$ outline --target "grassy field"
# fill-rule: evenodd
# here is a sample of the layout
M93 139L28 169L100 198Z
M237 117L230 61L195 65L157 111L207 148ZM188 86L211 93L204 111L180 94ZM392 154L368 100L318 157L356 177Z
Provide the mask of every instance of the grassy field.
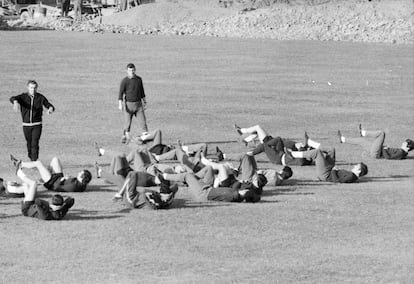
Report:
M337 148L338 166L346 168L361 160L369 165L369 175L356 184L340 185L316 182L313 167L293 167L294 175L286 186L267 187L261 202L256 204L210 203L199 204L190 201L184 189L180 191L172 209L163 211L131 210L111 200L116 188L94 178L88 192L73 194L76 204L62 222L45 222L21 216L19 199L0 199L0 283L195 283L227 282L284 283L412 283L414 279L414 192L414 155L403 161L371 160L361 156L361 149L337 143L336 133L339 128L348 136L356 135L358 122L369 128L387 129L387 144L398 147L405 138L413 138L414 108L414 61L412 46L323 42L290 42L184 37L155 37L103 34L0 31L0 127L0 177L16 179L7 159L10 152L23 159L26 155L20 115L13 112L9 97L24 91L27 79L35 78L39 84L39 91L47 96L56 107L56 113L45 117L39 158L46 163L55 155L62 159L66 174L74 174L82 168L91 168L96 159L105 164L107 160L95 156L93 142L97 141L109 148L126 151L120 143L123 119L117 108L117 90L128 62L134 62L143 79L148 101L147 115L150 129L163 129L165 143L206 141L219 146L227 153L243 153L248 149L235 142L236 136L232 126L235 122L242 126L260 124L274 135L302 140L304 129L317 140ZM263 156L259 156L259 167L272 167ZM42 191L41 196L50 197L50 192Z

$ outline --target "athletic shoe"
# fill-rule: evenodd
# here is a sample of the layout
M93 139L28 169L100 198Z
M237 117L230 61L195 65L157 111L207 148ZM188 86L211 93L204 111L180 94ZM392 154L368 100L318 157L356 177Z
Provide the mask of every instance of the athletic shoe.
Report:
M224 160L225 156L225 154L218 148L220 147L216 147L216 156L218 161L220 161Z
M240 127L236 124L234 124L234 127L239 135L240 135L244 134L241 132L241 127Z
M338 142L343 143L342 140L342 135L340 130L339 129L337 133L339 140L340 141Z
M121 139L121 143L124 144L126 144L128 140L128 139L124 134Z
M101 149L101 148L98 143L98 142L95 141L94 143L95 145L95 149L97 150L98 154L98 156L102 156Z
M10 160L15 168L16 168L16 175L18 171L21 167L21 165L22 161L20 160L19 160L11 154L10 155Z
M141 136L139 136L143 141L147 140L147 138L151 135L147 132L142 132Z
M121 194L117 193L113 196L112 200L113 199L114 200L118 200L123 198L123 196Z
M155 166L153 167L155 176L160 180L161 184L162 184L166 183L165 184L169 183L169 182L165 180L163 176L163 172L160 170Z

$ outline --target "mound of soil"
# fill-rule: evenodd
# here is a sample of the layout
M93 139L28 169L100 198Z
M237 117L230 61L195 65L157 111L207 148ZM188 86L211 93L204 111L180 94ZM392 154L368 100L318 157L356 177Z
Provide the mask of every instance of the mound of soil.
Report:
M102 24L107 24L121 26L127 25L135 27L152 27L172 25L177 25L184 22L192 22L196 23L202 21L212 21L222 17L227 17L236 13L234 9L224 9L215 4L213 4L209 1L199 2L201 1L176 1L160 0L155 3L143 5L118 13L113 14L108 16L102 17ZM95 22L99 21L95 18Z
M332 0L292 0L288 1L276 0L240 0L236 2L228 0L159 0L155 3L142 5L125 11L97 18L89 22L74 22L70 24L66 21L57 20L43 21L39 24L45 27L60 30L144 34L185 35L254 38L265 38L283 40L313 40L336 41L377 42L414 44L414 12L412 0L374 1L352 0L348 1Z

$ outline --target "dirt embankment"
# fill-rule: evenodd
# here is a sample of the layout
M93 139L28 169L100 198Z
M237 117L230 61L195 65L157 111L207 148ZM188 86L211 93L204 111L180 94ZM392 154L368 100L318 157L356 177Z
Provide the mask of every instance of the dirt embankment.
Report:
M51 21L42 25L59 30L67 30L100 32L147 34L180 35L196 35L223 37L266 38L282 40L323 40L369 42L403 43L414 44L414 12L412 0L377 0L370 1L354 0L348 1L330 0L320 1L290 1L290 4L276 3L268 6L262 2L234 2L230 7L224 8L222 2L211 0L178 0L174 1L160 0L153 4L142 5L126 11L98 18L90 22L69 24L61 21Z

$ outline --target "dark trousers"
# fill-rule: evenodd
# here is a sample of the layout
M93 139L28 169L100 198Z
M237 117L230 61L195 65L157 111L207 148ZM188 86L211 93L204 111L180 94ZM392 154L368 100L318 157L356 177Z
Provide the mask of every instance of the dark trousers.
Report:
M39 154L39 141L41 136L42 130L42 125L37 125L35 126L23 126L23 132L26 140L27 146L28 156L32 162L38 160Z
M261 144L257 146L255 150L254 149L255 154L258 154L264 152L268 158L272 163L280 165L281 163L281 159L284 153L284 147L283 140L279 137L273 138L269 136L267 136Z
M62 17L64 17L68 16L68 14L70 6L70 0L63 0L61 5L62 5L61 7Z

